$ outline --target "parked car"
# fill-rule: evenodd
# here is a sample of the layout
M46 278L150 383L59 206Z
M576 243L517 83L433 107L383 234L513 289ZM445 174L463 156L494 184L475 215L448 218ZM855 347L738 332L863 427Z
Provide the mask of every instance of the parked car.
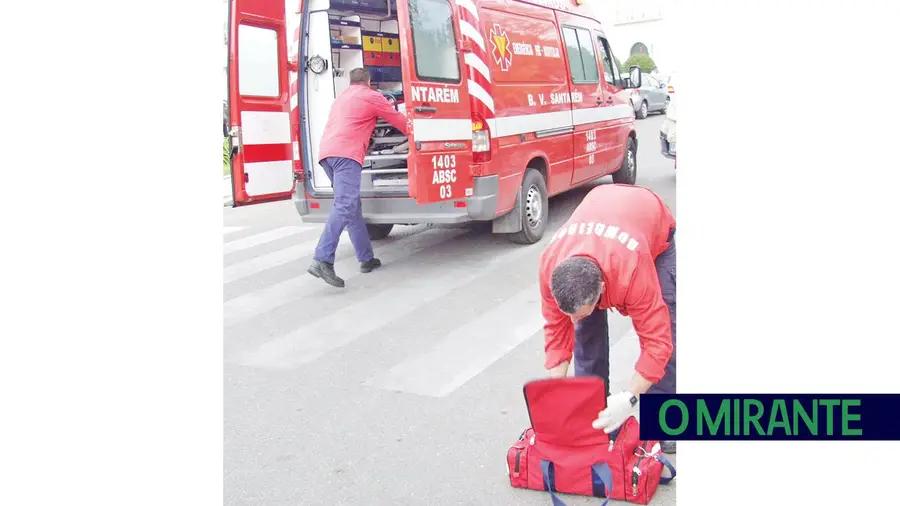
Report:
M669 104L669 96L665 84L661 82L653 76L644 74L642 77L641 87L632 90L631 101L634 108L635 114L638 119L644 119L652 112L665 112Z
M661 128L660 132L661 152L665 157L672 159L676 159L676 112L677 114L676 98L672 96L668 107L666 111L666 118Z
M663 74L653 75L657 80L666 85L667 91L670 96L674 95L675 91L673 83L676 77L675 73L664 75Z

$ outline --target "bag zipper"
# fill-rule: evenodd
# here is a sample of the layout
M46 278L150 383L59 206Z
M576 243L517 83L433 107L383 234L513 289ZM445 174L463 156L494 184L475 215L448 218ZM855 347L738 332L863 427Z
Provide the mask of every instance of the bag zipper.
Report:
M522 449L517 449L516 455L515 458L515 466L514 470L516 477L518 477L520 470L520 458L523 451Z
M639 446L639 449L643 450L642 454L637 456L638 458L634 465L632 469L632 496L636 497L638 492L637 488L640 475L641 477L642 472L640 469L640 465L643 460L646 456L647 452L646 447L649 442L645 441L642 445Z

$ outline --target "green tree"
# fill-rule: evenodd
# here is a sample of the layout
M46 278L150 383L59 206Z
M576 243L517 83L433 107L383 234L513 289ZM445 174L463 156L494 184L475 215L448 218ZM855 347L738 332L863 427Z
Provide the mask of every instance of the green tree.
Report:
M650 56L645 54L636 54L629 57L626 61L622 70L627 73L632 66L640 66L642 73L650 73L658 68Z

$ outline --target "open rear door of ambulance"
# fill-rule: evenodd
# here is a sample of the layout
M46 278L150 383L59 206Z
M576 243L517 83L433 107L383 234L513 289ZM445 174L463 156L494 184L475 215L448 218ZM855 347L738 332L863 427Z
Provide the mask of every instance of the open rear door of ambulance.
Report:
M290 199L294 181L288 72L287 38L284 0L231 0L229 11L229 58L228 62L230 129L232 148L232 184L234 205L238 206Z
M409 193L420 205L450 200L462 202L473 194L471 167L473 156L471 149L472 133L472 121L466 72L461 64L457 26L460 22L452 0L409 0L396 3L401 35L400 39L404 97L409 123L412 127L410 149L408 159ZM480 39L476 28L469 26L471 32Z

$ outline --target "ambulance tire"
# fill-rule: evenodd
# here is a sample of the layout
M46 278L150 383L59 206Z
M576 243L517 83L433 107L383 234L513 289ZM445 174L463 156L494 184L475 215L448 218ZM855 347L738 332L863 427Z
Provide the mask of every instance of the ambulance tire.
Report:
M629 137L627 143L625 157L624 155L622 165L618 171L612 174L613 182L617 184L621 184L634 185L636 181L637 167L635 140Z
M390 233L394 225L392 224L371 224L367 223L366 226L370 239L374 241L385 239Z
M514 243L526 245L533 244L541 240L546 229L548 220L548 194L546 184L543 177L539 171L530 167L525 172L520 190L520 206L519 210L521 214L522 230L509 236L509 240Z

